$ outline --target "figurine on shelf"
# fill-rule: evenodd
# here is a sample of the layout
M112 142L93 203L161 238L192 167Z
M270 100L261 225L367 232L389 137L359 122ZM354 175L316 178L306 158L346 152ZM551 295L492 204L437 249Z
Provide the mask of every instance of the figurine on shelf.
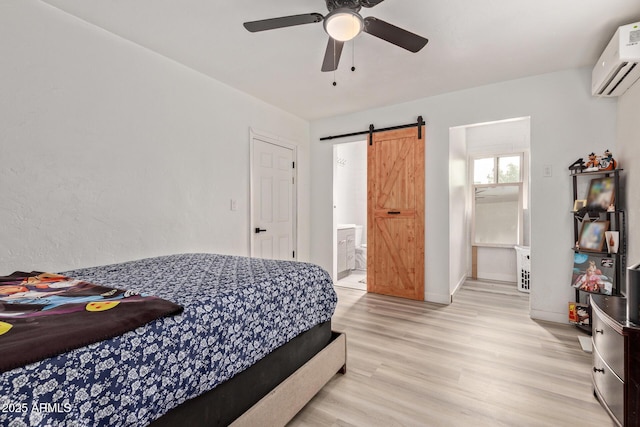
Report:
M613 170L617 168L617 161L612 157L612 153L607 149L604 153L604 158L603 156L600 160L599 170Z
M585 162L584 164L583 158L579 158L568 167L568 170L569 168L571 174L574 174L579 173L583 171L585 167Z
M598 159L594 152L591 152L588 156L589 160L586 162L584 172L589 172L596 171L600 170L599 167L600 164Z

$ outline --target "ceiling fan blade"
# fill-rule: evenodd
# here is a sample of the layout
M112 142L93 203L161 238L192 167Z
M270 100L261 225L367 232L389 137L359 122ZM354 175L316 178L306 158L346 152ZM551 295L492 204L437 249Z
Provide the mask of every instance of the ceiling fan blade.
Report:
M251 32L256 32L287 27L305 24L321 22L325 18L320 13L312 13L308 14L303 14L260 20L256 21L246 22L243 24L246 29Z
M360 0L360 5L364 7L370 8L375 6L379 4L385 0Z
M422 49L428 42L428 39L427 39L374 17L368 17L364 19L364 31L374 36L396 45L400 47L415 53Z
M337 69L342 51L344 42L339 41L332 39L330 36L325 53L324 59L321 71L323 72L334 71Z

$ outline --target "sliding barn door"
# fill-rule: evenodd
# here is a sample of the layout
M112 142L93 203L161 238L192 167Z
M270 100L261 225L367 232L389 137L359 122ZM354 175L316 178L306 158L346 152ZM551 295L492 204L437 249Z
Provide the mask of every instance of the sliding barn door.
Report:
M373 144L368 146L368 165L367 284L369 292L420 300L424 300L424 204L425 188L424 167L425 155L424 126L421 131L422 139L418 139L418 128L414 127L405 129L377 133L373 134Z

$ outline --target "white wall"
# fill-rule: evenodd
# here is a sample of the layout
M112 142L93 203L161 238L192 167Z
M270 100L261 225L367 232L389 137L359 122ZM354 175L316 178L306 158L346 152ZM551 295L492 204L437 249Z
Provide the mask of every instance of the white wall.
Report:
M502 281L509 282L517 282L517 257L515 249L511 249L491 247L479 247L477 253L477 277L481 279Z
M626 182L626 203L628 238L627 267L640 263L640 184L640 152L639 148L640 136L640 82L636 82L628 91L619 98L618 109L618 125L617 152L613 151L614 158L618 160L620 168L624 169L623 176Z
M366 243L367 211L367 145L365 141L355 142L337 145L336 180L334 202L336 209L336 216L338 224L354 224L363 226L363 239L362 243Z
M590 94L591 69L585 68L564 71L504 82L356 113L316 121L311 123L311 191L314 196L311 201L311 260L331 269L332 143L318 141L320 137L363 130L372 122L377 129L415 121L419 114L427 121L426 148L426 235L425 298L430 301L446 303L450 301L449 259L450 255L449 188L449 130L453 127L517 117L531 117L531 249L532 271L531 314L534 318L566 322L566 303L574 297L569 284L572 265L572 220L568 212L573 204L567 166L588 151L602 152L607 148L615 150L616 120L616 101L592 98ZM552 165L553 177L542 178L544 165Z
M301 260L309 258L309 123L36 0L3 0L0 4L0 260L0 275L21 269L57 271L168 253L203 251L249 255L249 127L298 143L299 224L298 253ZM230 199L238 200L238 211L230 211Z
M471 255L470 224L469 220L470 214L468 175L466 130L463 126L450 129L449 140L450 147L449 154L449 235L449 291L452 296L459 289L470 274Z
M469 154L474 156L486 154L493 155L528 151L530 146L530 122L529 118L515 118L498 122L475 124L465 127L468 139L467 146Z

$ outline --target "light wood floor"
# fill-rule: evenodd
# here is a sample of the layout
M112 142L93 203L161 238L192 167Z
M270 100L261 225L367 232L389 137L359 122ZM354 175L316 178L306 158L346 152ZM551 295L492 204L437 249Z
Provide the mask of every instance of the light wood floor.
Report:
M497 283L469 282L455 295L453 304L445 306L371 294L356 290L337 287L339 302L333 321L333 330L346 331L348 358L346 375L336 375L288 426L579 426L609 427L614 424L593 396L590 377L591 355L582 351L577 338L582 333L570 326L531 320L528 315L528 296L517 291L516 286Z

